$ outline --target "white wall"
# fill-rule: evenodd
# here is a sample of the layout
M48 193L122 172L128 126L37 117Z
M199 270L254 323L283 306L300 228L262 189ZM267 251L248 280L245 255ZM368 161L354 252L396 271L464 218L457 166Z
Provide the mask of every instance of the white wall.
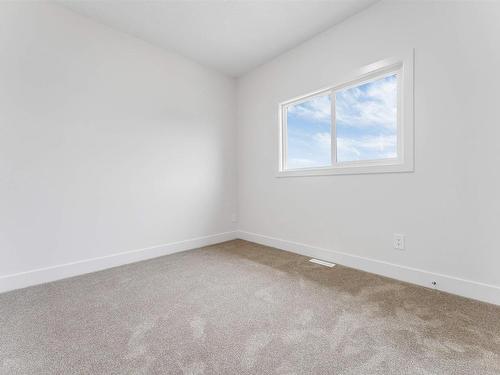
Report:
M429 286L434 277L451 284L442 289L473 297L500 303L499 241L500 195L499 153L500 126L498 111L500 79L500 3L454 2L381 2L239 79L238 88L239 227L243 232L243 237L297 250L315 247L332 252L349 264ZM278 137L278 103L337 82L340 75L408 48L415 48L415 138L416 156L414 173L283 178L276 178ZM392 233L403 233L407 235L406 252L392 249ZM418 275L408 275L414 271L404 267L416 268Z
M240 236L426 285L437 279L442 289L471 297L500 303L499 241L500 189L498 140L500 136L497 113L500 57L500 3L380 3L263 66L238 80L238 133L235 145L235 81L174 55L51 4L0 3L0 291L93 270L234 237L231 216L238 202ZM334 83L343 73L391 55L395 50L416 48L415 81L416 172L398 174L276 178L278 135L277 103ZM407 234L407 251L392 250L392 233ZM153 246L145 251L123 253Z
M36 3L4 3L0 3L0 285L2 290L118 264L125 260L121 258L104 264L84 266L69 272L50 270L41 276L26 277L18 282L9 275L110 255L126 251L175 242L235 230L230 216L236 210L235 147L235 82L231 79L80 16L56 5ZM198 241L179 246L185 249Z

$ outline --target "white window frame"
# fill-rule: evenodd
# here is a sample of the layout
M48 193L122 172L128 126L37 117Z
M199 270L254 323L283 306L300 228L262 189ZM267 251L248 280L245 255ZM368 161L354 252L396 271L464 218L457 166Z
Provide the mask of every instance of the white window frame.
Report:
M283 102L279 104L279 166L277 176L282 177L350 174L409 172L414 171L414 95L413 88L414 74L413 70L414 60L414 54L412 50L398 56L382 60L364 67L348 75L344 75L345 79L341 83ZM393 74L397 74L397 158L372 160L365 160L342 162L337 162L337 151L335 111L335 92L341 90L363 84ZM331 145L332 165L324 167L314 167L295 169L286 169L287 151L287 108L315 97L326 94L330 94L332 107L331 112L332 119L331 124Z

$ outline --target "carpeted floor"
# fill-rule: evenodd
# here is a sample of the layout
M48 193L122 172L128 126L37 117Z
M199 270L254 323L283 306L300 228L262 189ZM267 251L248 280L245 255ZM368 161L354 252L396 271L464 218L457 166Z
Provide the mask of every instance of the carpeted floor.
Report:
M340 266L329 268L308 262L308 258L243 241L238 240L224 243L0 295L0 374L338 374L500 374L500 308L427 289L406 284Z

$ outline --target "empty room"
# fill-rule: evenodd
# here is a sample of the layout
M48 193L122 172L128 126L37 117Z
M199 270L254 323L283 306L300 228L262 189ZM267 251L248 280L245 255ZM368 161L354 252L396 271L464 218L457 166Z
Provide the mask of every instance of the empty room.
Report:
M340 0L207 0L203 1L97 0L0 1L0 375L119 374L169 374L500 375L500 119L500 1Z

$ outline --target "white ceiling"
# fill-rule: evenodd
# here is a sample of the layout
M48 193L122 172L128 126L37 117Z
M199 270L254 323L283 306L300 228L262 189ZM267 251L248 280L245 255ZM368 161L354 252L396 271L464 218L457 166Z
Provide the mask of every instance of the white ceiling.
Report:
M99 1L79 0L62 0L58 2L70 9L161 47L173 51L232 76L239 76L274 57L349 17L376 2L378 0L282 1L146 1L142 0L130 1L103 0Z

